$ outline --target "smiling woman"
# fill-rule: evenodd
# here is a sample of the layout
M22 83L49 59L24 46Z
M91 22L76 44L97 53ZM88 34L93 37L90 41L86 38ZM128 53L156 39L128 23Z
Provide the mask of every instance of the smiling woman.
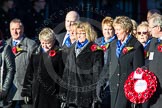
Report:
M24 97L32 98L33 102L33 108L59 108L59 101L57 98L57 97L59 90L59 86L57 83L56 79L57 79L62 76L64 66L62 58L62 51L60 51L60 48L56 45L55 40L55 34L51 28L43 28L39 34L39 39L41 43L41 45L37 48L36 48L31 57L30 62L27 69L27 74L26 74L23 86L22 95Z
M63 75L63 79L64 83L68 86L62 86L61 91L60 93L61 97L65 97L64 99L67 108L73 108L74 106L78 108L93 108L94 105L97 101L96 93L95 92L96 84L98 80L99 75L103 66L103 50L97 46L94 42L97 35L92 26L87 22L79 22L76 29L77 29L77 40L75 44L69 48L69 52L67 56L66 64Z
M137 40L134 36L131 35L131 32L133 28L133 26L130 18L126 16L119 16L114 19L113 25L115 29L115 32L117 36L118 40L114 40L110 45L109 51L108 55L109 55L107 64L104 65L103 70L100 76L101 76L97 86L97 95L99 98L100 99L106 97L108 98L108 106L102 108L131 108L131 105L129 101L125 98L123 87L124 89L124 83L129 74L138 67L142 66L144 65L144 61L143 46ZM106 92L108 93L103 96L100 95L101 91L105 90L101 88L105 88L107 87L108 91Z
M40 32L39 37L39 38L43 51L47 52L48 51L52 48L55 42L56 36L55 38L55 34L52 29L48 28L45 28Z

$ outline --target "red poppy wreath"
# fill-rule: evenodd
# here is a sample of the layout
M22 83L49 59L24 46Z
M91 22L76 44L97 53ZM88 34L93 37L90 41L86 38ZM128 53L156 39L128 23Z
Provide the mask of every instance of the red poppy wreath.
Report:
M150 70L145 70L141 68L137 68L136 70L129 75L127 80L125 81L124 88L125 95L128 100L135 104L138 104L143 103L149 100L152 96L156 90L157 86L157 79L153 72L149 71Z

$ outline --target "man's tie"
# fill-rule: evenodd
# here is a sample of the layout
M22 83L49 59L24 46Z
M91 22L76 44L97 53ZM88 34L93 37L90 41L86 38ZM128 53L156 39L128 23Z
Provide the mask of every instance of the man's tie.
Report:
M17 41L13 41L13 46L16 46L18 42Z
M67 33L65 37L65 39L62 45L63 45L67 44L64 42L70 37L70 33Z

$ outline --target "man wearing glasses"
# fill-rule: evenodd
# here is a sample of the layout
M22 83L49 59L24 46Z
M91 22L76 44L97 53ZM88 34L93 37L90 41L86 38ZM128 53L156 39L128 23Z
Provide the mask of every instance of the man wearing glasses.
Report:
M158 82L157 89L155 93L151 99L149 100L150 106L149 108L161 108L162 104L162 87L161 89L162 85L162 65L161 67L162 59L162 16L159 14L153 14L149 19L149 30L153 38L150 44L149 53L149 63L148 67L150 71L155 72L153 73L157 76Z

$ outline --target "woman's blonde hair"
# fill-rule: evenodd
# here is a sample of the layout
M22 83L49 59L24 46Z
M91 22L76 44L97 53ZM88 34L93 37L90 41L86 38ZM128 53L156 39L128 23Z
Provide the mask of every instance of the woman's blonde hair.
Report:
M130 18L126 16L119 16L115 18L113 23L113 27L117 26L115 25L120 25L122 29L125 29L123 30L128 31L128 33L131 33L133 29L133 25Z
M149 25L147 21L142 21L137 27L137 33L141 28L142 27L146 27L148 32L148 35L150 35L149 30ZM136 35L136 38L138 38L138 32Z
M50 28L46 27L44 28L43 28L39 34L39 40L53 41L57 38L56 37L54 31Z
M149 25L147 21L143 21L137 26L137 30L141 29L139 28L142 27L149 27Z
M109 16L105 17L102 21L102 28L104 24L105 26L105 24L109 26L112 26L113 28L113 18L111 17L107 17Z
M87 22L79 22L77 25L77 29L83 29L81 30L85 31L86 35L86 37L88 40L89 41L95 41L97 37L97 34L93 27Z

